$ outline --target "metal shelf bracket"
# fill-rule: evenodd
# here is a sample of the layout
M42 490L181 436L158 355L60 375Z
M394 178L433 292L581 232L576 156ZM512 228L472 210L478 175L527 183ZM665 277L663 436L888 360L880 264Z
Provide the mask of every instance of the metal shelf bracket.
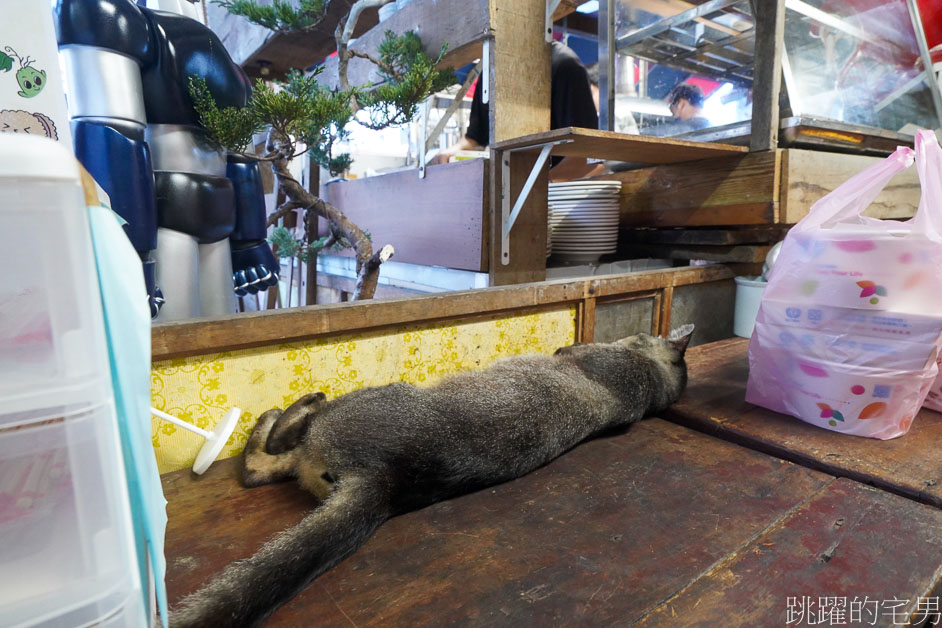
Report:
M533 186L547 162L554 147L558 145L573 142L569 139L501 151L501 263L507 266L510 262L510 232L532 190ZM521 151L530 151L540 149L540 153L511 209L510 153Z

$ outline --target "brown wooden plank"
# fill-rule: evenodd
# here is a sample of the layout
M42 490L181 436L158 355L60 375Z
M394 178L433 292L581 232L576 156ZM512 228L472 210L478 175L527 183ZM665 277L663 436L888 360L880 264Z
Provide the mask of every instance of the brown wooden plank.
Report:
M621 226L661 227L768 224L773 222L780 193L775 186L775 174L779 166L780 151L707 159L689 163L665 165L620 172L602 178L621 180Z
M579 342L587 343L595 341L596 311L596 298L588 298L584 300L582 308L582 315L580 319L580 329Z
M631 135L593 129L570 127L518 137L504 141L500 141L492 147L496 150L514 150L534 148L549 142L566 141L553 149L553 155L626 161L635 163L666 164L742 154L748 151L747 147L636 135Z
M781 223L795 224L806 215L813 204L851 177L869 166L880 162L883 158L787 148L784 152L782 169L781 200L782 215ZM895 176L864 214L876 218L906 219L915 215L920 199L921 192L918 177L914 167Z
M692 260L696 259L720 262L751 263L764 261L771 245L745 245L723 246L668 244L619 243L618 256L630 256L638 258L663 258L685 260Z
M197 355L291 342L326 335L469 317L537 308L566 307L583 299L587 293L602 296L648 292L670 285L679 286L731 278L734 272L723 266L710 266L648 271L621 275L602 276L579 280L562 280L397 299L387 299L322 305L156 324L152 328L152 359L156 361L189 355Z
M785 0L767 0L754 4L755 21L754 34L754 71L752 112L750 142L750 151L764 151L777 149L780 121L779 104L782 79L782 55L784 36L785 8Z
M590 0L561 0L561 1L553 13L552 21L556 22L568 16L576 11L579 6L585 4Z
M674 287L670 286L663 289L663 295L658 304L659 307L656 320L656 330L658 334L663 337L667 337L672 329L671 325Z
M490 25L494 32L489 69L490 101L488 107L490 126L490 145L521 135L545 131L550 128L550 48L545 39L544 30L545 2L541 0L490 0ZM547 165L535 184L512 229L508 257L501 251L502 199L502 160L507 160L510 170L509 199L515 201L536 160L535 154L505 154L491 151L491 170L490 237L488 242L490 285L503 285L545 280L547 172Z
M907 435L887 441L843 435L816 427L796 419L745 402L745 388L748 375L747 339L734 339L693 348L688 353L689 382L684 396L665 414L665 418L725 439L839 476L845 476L938 507L942 507L942 456L938 456L938 443L942 442L942 414L926 410L920 411Z
M678 626L712 628L716 626L775 627L793 625L820 625L897 626L916 624L932 607L921 600L938 599L942 578L939 552L926 549L936 547L942 532L942 511L845 479L838 479L781 521L650 614L638 626ZM843 600L843 619L836 613L830 615L819 599L824 596ZM787 615L791 597L794 615ZM858 600L855 615L851 601ZM800 602L805 613L799 615Z
M443 45L447 44L449 52L443 63L451 67L459 67L480 57L481 43L490 31L489 14L489 0L413 0L401 10L360 36L351 48L376 56L387 30L399 35L415 29L421 37L424 50L434 58L438 56ZM350 61L348 68L348 78L351 86L374 84L378 78L373 64L365 59L355 58ZM326 59L322 83L331 88L339 87L339 78L337 72L337 58Z
M489 0L490 12L490 26L494 33L489 73L490 83L489 115L490 119L490 146L496 149L498 144L521 135L537 134L550 130L550 78L551 56L544 32L545 0Z
M267 626L340 625L625 625L647 614L720 561L746 545L761 531L785 518L830 481L828 477L655 419L636 424L626 433L585 443L547 466L523 478L392 519L352 557L317 580L269 620ZM303 515L311 502L293 483L243 491L233 478L233 461L221 461L195 482L186 471L164 477L169 521L167 538L168 590L171 605L228 562L250 555L262 541Z
M488 269L482 262L486 234L484 221L488 202L486 184L487 160L475 159L427 167L425 178L419 178L417 170L409 170L349 181L334 182L324 186L325 198L371 235L374 251L387 243L395 247L394 261L484 272ZM326 235L326 221L320 220L321 233ZM353 256L351 249L339 254Z
M717 206L694 206L683 208L656 210L650 213L631 212L626 213L623 208L620 218L620 226L652 226L663 227L686 226L754 225L771 223L774 219L775 207L772 202L748 204Z
M334 31L340 18L345 15L356 0L331 0L326 18L313 32L300 34L276 34L266 28L252 24L242 17L233 16L224 8L210 2L205 3L210 28L219 36L233 60L244 68L252 78L260 78L261 62L269 64L270 74L266 78L282 77L292 68L303 69L322 61L336 49ZM359 37L378 23L378 11L374 8L363 11L354 34Z
M547 200L548 164L543 168L511 230L509 251L502 251L502 217L503 207L501 197L502 175L501 160L508 160L510 167L510 189L511 209L536 161L536 155L529 153L504 153L492 151L491 164L491 176L495 182L493 187L489 214L490 236L488 247L489 255L488 269L490 285L495 286L541 281L546 278Z
M714 245L764 244L776 242L783 238L786 228L778 225L770 226L720 229L684 228L658 229L652 228L634 228L621 230L619 234L619 241L625 243L677 244L686 245Z

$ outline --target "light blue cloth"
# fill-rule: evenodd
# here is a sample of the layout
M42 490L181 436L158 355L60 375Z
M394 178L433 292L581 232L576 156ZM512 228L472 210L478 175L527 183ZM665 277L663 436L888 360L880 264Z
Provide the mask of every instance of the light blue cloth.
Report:
M150 408L151 320L145 285L139 257L124 232L115 213L103 206L88 206L89 219L97 264L117 415L128 487L145 608L150 608L148 584L148 556L163 627L167 627L167 602L164 578L165 572L164 539L167 519L166 506L152 444Z

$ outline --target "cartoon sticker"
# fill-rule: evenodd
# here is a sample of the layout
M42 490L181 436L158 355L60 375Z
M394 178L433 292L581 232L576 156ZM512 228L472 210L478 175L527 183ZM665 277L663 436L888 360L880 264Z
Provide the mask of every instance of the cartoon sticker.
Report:
M0 110L0 132L19 133L24 133L48 137L58 141L57 129L54 121L47 115L39 112L35 113L21 110Z
M0 71L7 72L11 71L13 66L13 57L19 60L20 67L16 73L16 79L20 89L18 95L25 98L32 98L39 94L46 85L46 70L38 70L31 65L37 61L28 57L22 58L10 45L3 48L8 54L0 52Z

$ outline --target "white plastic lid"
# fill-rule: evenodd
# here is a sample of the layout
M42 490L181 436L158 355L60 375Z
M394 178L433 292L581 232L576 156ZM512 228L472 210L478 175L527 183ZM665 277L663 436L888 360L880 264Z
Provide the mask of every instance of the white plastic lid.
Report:
M48 138L29 134L4 132L0 134L0 178L14 178L18 180L25 178L68 181L80 185L80 176L78 166L73 153L59 142Z

